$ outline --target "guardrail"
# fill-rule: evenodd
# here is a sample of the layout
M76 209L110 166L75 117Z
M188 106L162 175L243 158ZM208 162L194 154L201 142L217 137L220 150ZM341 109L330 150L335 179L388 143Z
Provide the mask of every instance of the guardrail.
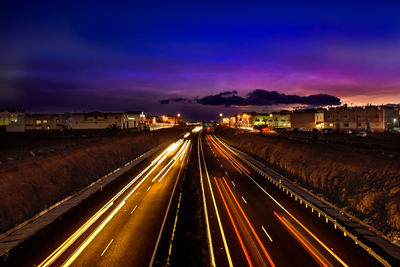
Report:
M277 187L287 194L290 194L291 198L295 197L295 201L299 201L300 206L304 204L306 208L310 207L312 212L317 212L319 217L324 216L326 223L330 222L333 223L335 229L339 228L343 233L343 235L351 238L355 243L355 244L359 245L382 264L385 266L393 266L389 262L376 253L373 249L358 239L355 235L348 231L345 227L338 223L336 219L327 214L322 210L313 204L306 200L301 196L283 184L282 183L281 179L277 179L268 174L263 170L242 156L240 155L242 154L246 157L250 158L254 161L261 165L264 165L246 154L234 148L229 147L228 145L217 138L220 142L224 144L228 149L242 160L257 172L264 177L270 182Z

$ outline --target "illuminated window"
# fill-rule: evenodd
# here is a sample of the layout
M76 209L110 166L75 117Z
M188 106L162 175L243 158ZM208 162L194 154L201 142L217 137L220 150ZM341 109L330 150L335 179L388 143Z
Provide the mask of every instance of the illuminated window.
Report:
M43 120L43 124L44 122L46 125L47 121L48 120Z
M41 120L36 120L36 124L38 125L41 124Z

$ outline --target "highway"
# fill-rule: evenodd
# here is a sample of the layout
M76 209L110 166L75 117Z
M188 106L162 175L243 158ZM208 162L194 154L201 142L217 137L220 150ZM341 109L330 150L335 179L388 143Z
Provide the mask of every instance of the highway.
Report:
M128 179L126 184L109 194L109 197L98 210L86 210L86 214L76 214L78 223L74 225L73 230L65 230L69 233L62 238L54 237L54 239L48 238L47 242L39 241L41 248L35 247L28 249L35 251L40 255L46 254L40 258L36 256L29 257L29 253L24 253L24 257L11 262L17 266L142 266L163 265L158 262L156 257L162 235L166 235L166 224L168 215L175 205L173 200L176 196L177 187L180 181L180 176L187 161L187 157L191 147L191 139L184 138L170 145L149 162ZM58 229L58 233L62 234L63 229ZM79 217L87 218L82 221Z
M254 171L228 149L230 148L210 132L201 132L197 141L199 171L201 176L207 231L207 236L210 252L211 266L381 266L379 262L349 238L344 236L342 232L320 218L314 213L300 205L287 195L269 183L260 175Z

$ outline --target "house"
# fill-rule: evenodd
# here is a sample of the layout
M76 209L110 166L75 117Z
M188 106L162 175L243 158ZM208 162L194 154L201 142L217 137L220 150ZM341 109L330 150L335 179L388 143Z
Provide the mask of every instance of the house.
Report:
M0 129L1 131L10 132L21 132L25 131L25 113L23 110L9 109L2 109L4 110L0 110Z
M293 128L300 129L306 131L311 131L314 129L320 129L324 128L324 110L322 109L304 109L300 110L294 110L290 116L290 121L292 129Z
M71 119L69 113L59 114L44 114L37 113L33 114L26 114L25 119L25 131L42 131L59 130L63 130L70 129L71 125Z
M123 113L105 113L97 111L86 113L71 113L71 127L73 130L94 129L105 129L110 127L114 128L123 129L127 128L128 120L127 116Z
M368 105L370 106L351 107L345 106L330 108L324 111L325 124L325 128L338 129L343 129L347 128L355 130L360 130L371 129L377 131L383 131L386 129L391 129L398 127L399 113L399 107L391 106L376 106Z

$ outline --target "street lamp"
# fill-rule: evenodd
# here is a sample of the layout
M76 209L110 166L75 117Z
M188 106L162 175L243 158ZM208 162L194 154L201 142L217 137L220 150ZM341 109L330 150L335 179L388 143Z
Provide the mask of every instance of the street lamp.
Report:
M222 121L223 113L219 113L220 121L220 125L222 125Z

